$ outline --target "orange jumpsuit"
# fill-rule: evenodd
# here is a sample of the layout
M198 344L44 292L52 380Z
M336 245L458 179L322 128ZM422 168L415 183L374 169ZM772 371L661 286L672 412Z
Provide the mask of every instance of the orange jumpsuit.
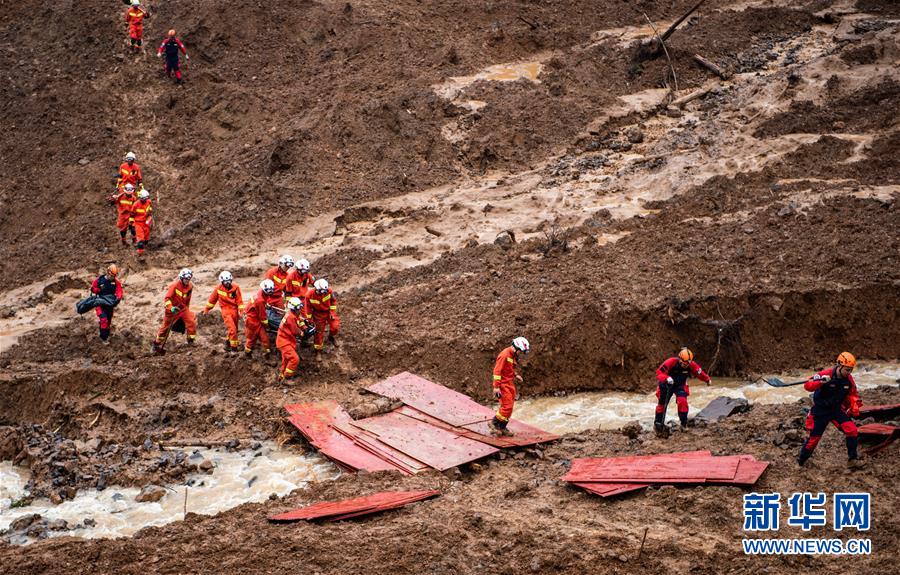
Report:
M190 311L189 307L192 294L193 285L190 281L186 287L180 279L176 279L167 289L164 304L164 319L156 339L156 344L161 347L165 344L172 326L179 319L183 320L188 341L194 341L197 336L195 315ZM173 308L178 308L173 313Z
M264 278L272 280L275 285L274 295L280 298L286 293L290 294L290 290L288 280L291 270L290 268L284 272L277 265L267 271Z
M306 304L310 310L312 319L316 328L316 332L314 338L314 350L321 350L324 346L325 328L327 326L332 336L336 336L339 332L340 328L340 320L337 314L337 307L336 296L331 288L324 294L320 294L313 290L310 291Z
M276 346L281 353L282 361L279 373L282 379L293 378L299 364L299 356L296 350L297 341L304 333L306 327L304 319L305 315L302 310L299 313L287 312L283 318L277 333Z
M134 240L135 234L134 228L131 225L133 208L136 201L136 196L134 193L130 194L123 192L115 196L115 203L118 213L116 225L119 230L123 242L127 232L130 228L132 232L132 237Z
M504 349L497 357L493 371L493 390L499 389L501 394L500 399L500 407L495 416L498 421L505 424L512 416L516 393L515 379L517 362L515 349L511 346Z
M292 268L288 275L287 281L288 287L287 292L295 297L308 298L311 290L316 279L310 272L303 273L299 272L296 268Z
M125 20L129 27L129 35L133 44L140 46L142 42L143 23L143 19L149 17L149 14L139 7L131 7L126 11Z
M244 312L244 304L240 288L236 285L232 284L230 289L225 287L225 285L220 283L210 296L206 305L206 313L214 308L217 302L219 304L223 320L227 330L227 342L230 349L237 350L239 344L238 333L239 316Z
M149 241L150 232L150 228L152 224L152 204L150 199L145 200L138 200L134 203L132 212L131 223L135 231L137 243L137 251L138 255L142 255L147 242Z
M281 298L275 295L268 295L260 289L258 293L247 302L245 316L245 352L250 353L258 339L262 345L266 353L271 353L270 341L267 331L268 322L267 313L267 306L281 306Z
M125 185L130 183L137 188L142 182L142 174L140 165L134 162L130 164L126 161L120 165L117 176L117 188L122 189Z

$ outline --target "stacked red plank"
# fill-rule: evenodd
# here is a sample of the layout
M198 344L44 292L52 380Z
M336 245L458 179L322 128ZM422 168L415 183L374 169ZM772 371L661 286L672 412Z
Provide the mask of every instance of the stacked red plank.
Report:
M375 493L367 496L333 502L325 502L308 506L270 517L271 522L290 522L302 520L309 520L324 519L330 521L336 521L371 514L402 507L410 503L431 498L441 494L436 490L424 490L420 491L388 491Z
M431 468L442 471L492 454L505 447L529 445L554 440L556 436L515 420L508 427L516 434L512 437L495 437L490 434L488 423L493 416L492 410L477 403L467 396L409 373L405 372L368 387L369 391L400 401L405 404L390 413L355 421L333 401L286 405L292 423L318 450L348 471L365 470L369 471L396 470L409 475Z
M871 417L877 420L886 420L895 418L900 416L900 404L889 404L887 405L883 405L863 406L860 410L860 415L855 419L863 419Z
M860 440L865 443L872 443L876 444L863 450L867 454L874 454L884 449L893 443L896 439L900 438L900 427L888 424L874 423L859 426L858 431Z
M573 460L568 474L561 479L593 493L605 497L642 489L650 485L666 484L689 485L705 484L712 485L736 485L747 486L755 484L767 467L769 463L757 461L752 455L714 456L707 450L669 454L602 458L582 458Z

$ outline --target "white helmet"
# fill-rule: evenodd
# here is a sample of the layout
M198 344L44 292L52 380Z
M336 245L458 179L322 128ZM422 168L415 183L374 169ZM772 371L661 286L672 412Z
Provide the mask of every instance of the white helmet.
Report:
M132 0L131 3L132 6L139 6L140 4L140 0Z
M291 255L282 255L278 262L279 266L287 268L290 268L294 266L294 261Z
M324 293L329 289L329 285L327 280L323 278L324 279L318 279L314 284L314 289L318 292Z
M526 338L522 337L516 337L512 342L512 346L517 350L527 354L530 350L530 346L529 342Z
M125 160L128 161L132 161L136 160L136 154L133 152L128 152L125 156ZM133 0L132 5L136 6L140 4L139 0Z
M142 200L146 200L150 198L150 194L149 191L145 190L141 190L138 194L138 198Z
M229 283L233 281L233 277L230 271L223 271L219 274L218 278L220 282L225 283Z
M308 260L304 259L300 259L296 264L297 269L301 272L305 273L309 272L310 268L310 264Z
M292 297L288 299L287 306L290 311L299 311L303 308L303 303L301 299L296 297Z
M261 282L260 287L263 292L267 294L271 294L274 293L275 285L273 281L269 279L266 279Z
M180 279L184 279L188 280L192 279L193 275L193 273L190 269L186 268L185 268L180 271L178 276Z
M125 192L131 193L133 192L135 188L134 187L131 183L127 183L124 187Z

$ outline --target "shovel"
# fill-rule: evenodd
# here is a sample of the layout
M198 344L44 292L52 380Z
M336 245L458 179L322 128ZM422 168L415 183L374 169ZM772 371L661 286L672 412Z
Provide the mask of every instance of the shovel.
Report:
M779 388L795 386L804 384L809 380L804 380L800 381L787 383L777 377L767 378L759 378L765 381L768 385Z

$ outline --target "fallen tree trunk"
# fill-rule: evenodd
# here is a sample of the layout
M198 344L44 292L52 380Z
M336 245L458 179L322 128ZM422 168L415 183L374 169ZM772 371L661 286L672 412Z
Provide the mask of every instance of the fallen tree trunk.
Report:
M698 64L712 72L724 80L727 80L729 76L727 72L717 65L711 61L705 58L698 54L694 54L694 59Z

